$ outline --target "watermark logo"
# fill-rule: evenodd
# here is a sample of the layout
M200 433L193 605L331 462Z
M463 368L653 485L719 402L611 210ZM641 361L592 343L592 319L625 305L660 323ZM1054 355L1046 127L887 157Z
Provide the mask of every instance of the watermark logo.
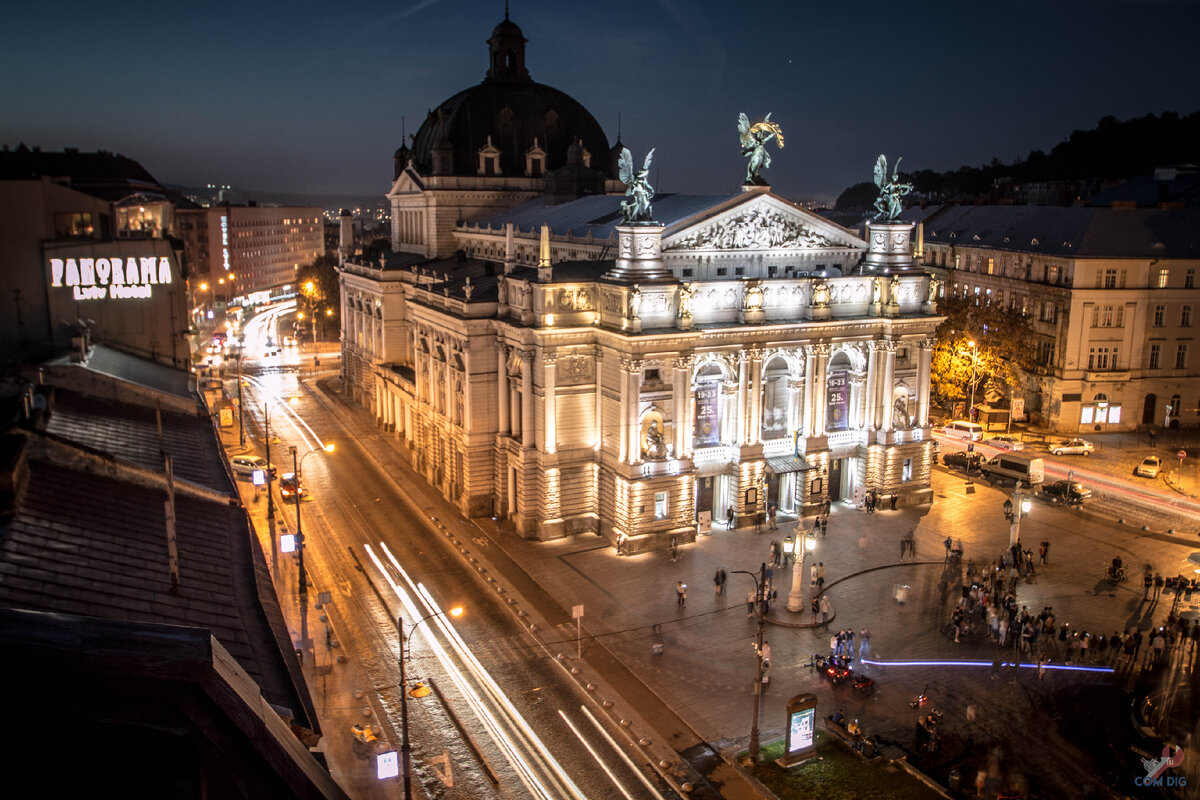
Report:
M1163 747L1161 758L1142 759L1142 764L1146 771L1145 777L1134 778L1135 786L1164 786L1181 787L1186 786L1186 776L1163 775L1169 769L1178 767L1183 764L1184 754L1182 747L1172 748L1169 744Z

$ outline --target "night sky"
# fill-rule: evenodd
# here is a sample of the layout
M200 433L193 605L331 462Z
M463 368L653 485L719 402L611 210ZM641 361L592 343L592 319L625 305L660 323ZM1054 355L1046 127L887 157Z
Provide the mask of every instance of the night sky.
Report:
M587 3L514 0L510 15L528 38L527 65L534 80L568 92L590 110L614 142L621 114L621 136L639 161L648 147L657 147L655 186L661 193L734 191L745 175L735 127L739 111L755 119L771 111L787 142L764 175L778 193L797 199L832 198L853 182L870 180L875 155L904 156L904 168L941 170L1023 157L1032 149L1048 150L1078 128L1091 128L1106 114L1122 119L1170 110L1187 113L1200 109L1200 49L1194 45L1200 6L1191 0L1039 0L1016 3L734 2L710 0ZM383 195L392 179L392 152L401 144L402 116L413 134L429 108L485 77L490 30L504 17L502 0L432 0L405 2L86 3L41 1L8 5L0 32L0 143L113 150L135 158L162 182L190 184L222 183L257 190Z

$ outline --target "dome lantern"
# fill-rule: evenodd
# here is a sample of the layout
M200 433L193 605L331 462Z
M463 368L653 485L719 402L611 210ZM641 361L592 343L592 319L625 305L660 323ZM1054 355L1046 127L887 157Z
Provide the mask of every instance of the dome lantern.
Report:
M501 81L530 81L531 77L525 65L525 48L526 40L519 26L509 20L506 12L505 19L494 29L488 42L490 50L490 67L486 76L486 80Z

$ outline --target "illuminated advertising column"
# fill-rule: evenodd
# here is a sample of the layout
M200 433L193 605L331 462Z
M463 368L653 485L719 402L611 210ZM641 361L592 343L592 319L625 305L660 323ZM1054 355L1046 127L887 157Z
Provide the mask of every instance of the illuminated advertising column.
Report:
M784 754L776 763L783 767L793 766L815 755L815 726L817 699L816 695L811 694L795 695L787 704L787 721Z

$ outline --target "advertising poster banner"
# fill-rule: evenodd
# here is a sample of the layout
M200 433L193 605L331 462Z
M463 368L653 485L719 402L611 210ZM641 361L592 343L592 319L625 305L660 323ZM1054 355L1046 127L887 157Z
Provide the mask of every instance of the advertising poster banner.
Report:
M695 420L694 443L695 447L704 447L719 444L718 413L718 396L720 387L718 381L699 384L695 391Z
M848 430L849 395L847 378L844 372L830 374L827 379L827 417L826 432L835 432Z

